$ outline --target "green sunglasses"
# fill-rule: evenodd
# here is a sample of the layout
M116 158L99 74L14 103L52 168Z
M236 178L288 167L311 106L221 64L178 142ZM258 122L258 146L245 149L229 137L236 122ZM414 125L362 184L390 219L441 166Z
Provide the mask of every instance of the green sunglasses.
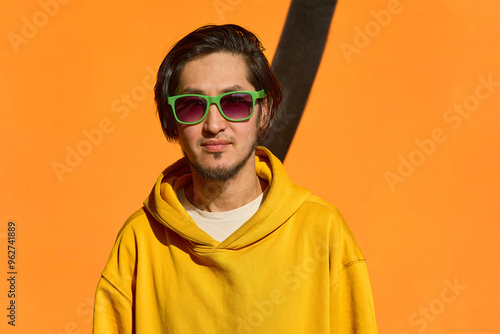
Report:
M247 120L251 118L253 114L255 105L257 99L265 97L265 90L257 91L237 91L224 93L217 96L209 96L194 94L179 95L168 97L168 103L172 108L176 120L180 123L190 125L199 123L205 119L208 113L209 108L211 104L216 104L222 116L229 121L238 122Z

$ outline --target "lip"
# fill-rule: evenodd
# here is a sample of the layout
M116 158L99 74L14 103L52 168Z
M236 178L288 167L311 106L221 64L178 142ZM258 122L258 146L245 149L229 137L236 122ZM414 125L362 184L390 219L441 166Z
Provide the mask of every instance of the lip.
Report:
M210 139L205 141L200 145L204 148L204 149L210 152L221 152L227 149L231 143L230 142L226 140L216 139Z

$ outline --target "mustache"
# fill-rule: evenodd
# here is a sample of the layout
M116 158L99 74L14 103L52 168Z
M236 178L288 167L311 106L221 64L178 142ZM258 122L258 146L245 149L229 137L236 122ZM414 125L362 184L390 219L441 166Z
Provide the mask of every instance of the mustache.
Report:
M235 142L235 141L234 137L216 136L218 137L208 138L202 138L197 141L198 146L213 145L218 145L231 144Z

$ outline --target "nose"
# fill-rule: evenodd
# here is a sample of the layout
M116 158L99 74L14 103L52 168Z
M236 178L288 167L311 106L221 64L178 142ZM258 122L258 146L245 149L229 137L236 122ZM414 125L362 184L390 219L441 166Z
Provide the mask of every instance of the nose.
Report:
M207 115L204 121L204 130L211 133L216 134L222 131L224 131L227 125L227 121L221 114L216 104L212 104L209 106L209 110Z

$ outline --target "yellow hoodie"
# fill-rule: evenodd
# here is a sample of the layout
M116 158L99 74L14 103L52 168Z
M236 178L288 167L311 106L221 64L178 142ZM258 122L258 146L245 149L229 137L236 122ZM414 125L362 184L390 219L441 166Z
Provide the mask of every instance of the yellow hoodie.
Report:
M275 333L377 333L371 292L365 260L349 228L336 208L291 182L279 160L264 148L258 148L256 154L256 173L271 184L268 195L255 215L220 244L197 227L178 200L175 192L191 180L189 165L182 159L165 170L159 177L143 208L132 215L121 229L97 288L94 313L94 334L134 333L141 334L164 333L209 333L226 334Z

